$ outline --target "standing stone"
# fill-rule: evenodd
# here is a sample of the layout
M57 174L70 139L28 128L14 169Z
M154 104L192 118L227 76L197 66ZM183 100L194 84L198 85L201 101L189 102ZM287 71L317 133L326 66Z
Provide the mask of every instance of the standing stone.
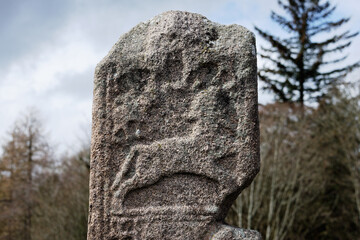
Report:
M90 184L90 207L88 240L113 240L168 239L175 240L222 239L261 239L256 231L239 229L225 225L224 219L231 205L241 191L249 185L259 170L259 137L257 103L256 51L254 34L239 25L224 26L211 22L201 15L186 12L170 11L138 25L121 37L108 54L97 66L94 85L92 152Z

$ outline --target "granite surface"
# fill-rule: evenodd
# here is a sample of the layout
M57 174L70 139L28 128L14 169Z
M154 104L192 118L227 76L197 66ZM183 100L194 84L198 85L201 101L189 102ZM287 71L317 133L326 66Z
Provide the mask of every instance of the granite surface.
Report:
M141 23L122 36L109 53L96 67L94 85L92 144L90 184L90 206L88 240L182 239L186 240L197 239L261 239L260 234L254 231L230 227L223 222L230 206L243 189L249 185L259 170L259 138L257 100L256 54L254 34L239 25L222 25L214 23L198 14L170 10L144 23Z

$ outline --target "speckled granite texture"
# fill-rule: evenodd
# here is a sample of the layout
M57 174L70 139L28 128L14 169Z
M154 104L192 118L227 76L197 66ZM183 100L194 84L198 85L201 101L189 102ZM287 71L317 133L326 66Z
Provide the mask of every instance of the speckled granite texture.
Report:
M226 226L224 219L231 204L242 190L249 185L259 170L259 138L257 100L256 53L254 34L239 25L224 26L212 22L200 15L186 12L170 11L157 16L145 23L141 23L122 36L109 53L96 67L94 85L92 149L90 184L90 207L88 240L112 240L165 239L178 240L217 239L221 240L242 239L261 239L258 232Z

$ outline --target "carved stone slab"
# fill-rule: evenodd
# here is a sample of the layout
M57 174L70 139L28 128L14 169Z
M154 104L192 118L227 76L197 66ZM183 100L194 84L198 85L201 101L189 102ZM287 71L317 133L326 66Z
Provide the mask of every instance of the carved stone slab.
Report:
M223 221L231 204L242 190L249 185L259 170L259 140L257 100L256 54L254 34L239 25L224 26L211 22L201 15L186 12L170 11L138 25L121 37L108 54L98 65L95 72L93 114L92 152L90 186L89 240L182 239L261 239L257 232L235 228L225 225Z

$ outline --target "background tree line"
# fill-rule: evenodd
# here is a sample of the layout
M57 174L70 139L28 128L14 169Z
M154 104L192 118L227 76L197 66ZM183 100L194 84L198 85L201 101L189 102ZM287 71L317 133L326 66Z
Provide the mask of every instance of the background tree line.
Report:
M345 76L352 70L359 66L359 61L348 65L341 64L346 58L340 53L350 45L351 40L358 34L347 31L330 34L330 30L336 30L348 22L350 18L342 18L335 20L332 16L335 10L329 1L311 0L287 0L278 2L287 16L272 12L271 18L286 30L287 38L273 35L256 27L256 30L270 45L261 49L259 55L268 62L259 71L259 79L265 83L265 90L271 91L276 99L275 103L259 107L261 139L261 171L250 186L242 192L232 207L226 219L228 223L241 227L259 230L265 240L302 239L360 239L360 95L359 82L344 82ZM77 239L86 239L88 206L88 187L90 146L86 146L73 156L55 157L52 148L46 138L36 112L29 111L17 121L10 130L0 156L0 240Z
M42 129L41 123L38 119L38 115L35 111L30 110L16 122L13 128L9 133L8 140L3 147L3 152L0 158L0 239L12 240L69 239L86 239L88 207L88 187L90 150L88 146L73 156L56 159Z
M254 181L238 198L228 214L227 221L233 225L259 230L265 240L302 239L360 239L360 129L359 125L360 113L360 92L351 98L347 91L332 89L332 95L322 101L317 108L308 108L302 109L298 106L290 105L286 103L278 103L260 107L261 137L261 169Z
M226 220L234 225L260 230L265 240L302 239L360 239L360 210L359 206L360 192L360 101L359 82L345 82L345 77L354 69L359 67L359 61L348 65L342 64L346 57L342 53L351 43L351 39L357 36L359 32L340 31L340 27L351 19L347 18L334 19L335 6L331 6L330 1L312 0L278 0L278 4L284 10L285 16L272 11L271 18L285 30L286 36L276 36L257 27L254 29L269 43L267 47L262 47L260 55L267 62L259 71L259 79L263 81L265 89L273 93L278 103L260 107L261 149L261 169L253 184L238 197ZM309 107L309 103L317 107Z

